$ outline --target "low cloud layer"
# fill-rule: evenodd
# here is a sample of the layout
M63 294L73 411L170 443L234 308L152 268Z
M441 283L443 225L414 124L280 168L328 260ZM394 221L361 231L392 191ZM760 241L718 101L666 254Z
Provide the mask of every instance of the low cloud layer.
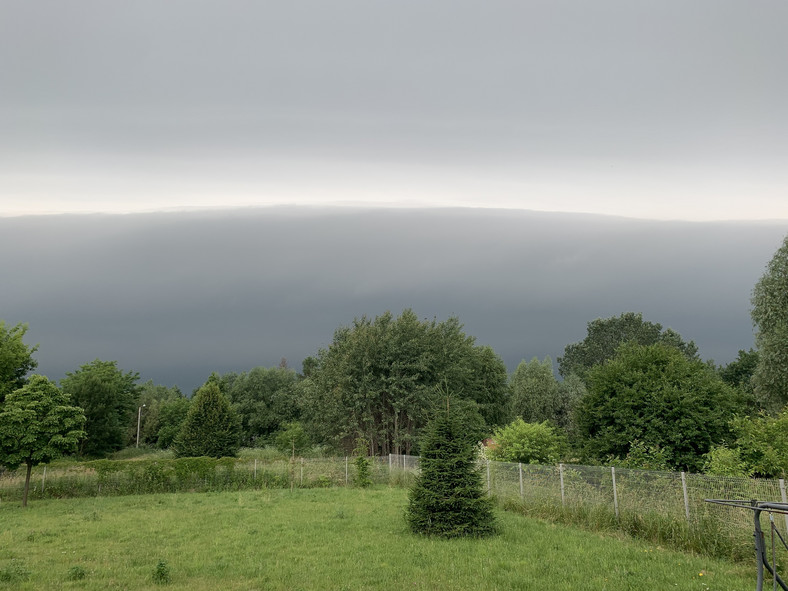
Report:
M0 317L8 323L28 322L28 343L39 343L39 371L57 379L94 358L117 360L123 369L138 371L142 377L191 391L213 371L242 371L258 365L275 366L283 356L298 370L303 358L330 344L334 330L360 316L412 308L420 317L444 319L455 314L480 344L490 344L503 358L511 372L521 359L560 355L565 345L583 339L588 321L633 310L696 341L704 358L726 363L753 344L749 295L785 235L784 223L673 223L580 215L491 210L369 210L281 208L202 213L0 218Z

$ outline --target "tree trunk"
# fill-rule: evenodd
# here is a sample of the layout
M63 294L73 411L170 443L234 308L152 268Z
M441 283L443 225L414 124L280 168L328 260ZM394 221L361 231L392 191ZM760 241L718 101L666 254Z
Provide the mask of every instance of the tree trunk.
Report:
M25 507L27 506L27 502L29 490L30 480L32 468L32 461L26 461L27 466L26 477L23 498L22 506Z

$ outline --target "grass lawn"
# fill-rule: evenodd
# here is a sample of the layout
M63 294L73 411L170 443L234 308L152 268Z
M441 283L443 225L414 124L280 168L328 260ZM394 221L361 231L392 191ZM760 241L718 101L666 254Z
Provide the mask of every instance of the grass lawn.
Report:
M741 590L755 587L755 567L677 553L629 539L587 532L499 511L500 536L479 540L436 540L410 535L403 518L408 491L378 486L370 490L330 489L274 490L35 501L24 511L15 503L0 504L0 589L54 589L289 590L309 589L550 590ZM172 581L157 585L153 576L159 561L164 561Z

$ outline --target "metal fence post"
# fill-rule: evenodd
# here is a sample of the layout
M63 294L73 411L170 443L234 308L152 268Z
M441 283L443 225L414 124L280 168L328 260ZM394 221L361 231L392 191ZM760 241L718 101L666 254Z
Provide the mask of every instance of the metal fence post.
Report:
M617 521L619 518L619 510L617 490L616 483L615 471L615 467L611 467L612 482L613 494L614 506L615 514Z
M348 464L348 458L346 455L345 460L345 485L347 486L349 481Z
M559 466L560 490L561 496L562 506L565 506L565 497L564 474L564 467L563 463L560 463Z
M788 503L788 499L786 497L786 490L785 483L784 479L779 479L779 485L781 493L781 499L783 503ZM785 514L786 533L788 531L788 514Z
M524 498L523 474L522 469L522 463L518 463L519 481L519 489L521 500L525 499Z
M488 495L491 495L491 485L490 464L490 460L486 460L487 478L487 483Z
M388 455L388 460L389 474L391 473L392 467L392 455L390 452Z
M683 470L681 473L681 480L683 493L685 513L688 524L690 521L689 500L688 496L688 492L686 480L686 475Z
M43 469L42 484L41 492L43 496L45 486L46 474L47 469L47 465L45 464Z

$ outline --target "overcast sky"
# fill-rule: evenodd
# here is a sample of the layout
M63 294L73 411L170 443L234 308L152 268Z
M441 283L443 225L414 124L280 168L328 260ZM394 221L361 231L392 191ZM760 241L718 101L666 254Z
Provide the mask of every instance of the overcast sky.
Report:
M633 2L629 0L396 0L297 0L282 2L229 0L37 1L0 0L0 215L69 211L144 211L177 208L291 204L415 207L448 205L600 213L642 218L696 220L788 219L788 34L788 4L783 0L668 0Z

